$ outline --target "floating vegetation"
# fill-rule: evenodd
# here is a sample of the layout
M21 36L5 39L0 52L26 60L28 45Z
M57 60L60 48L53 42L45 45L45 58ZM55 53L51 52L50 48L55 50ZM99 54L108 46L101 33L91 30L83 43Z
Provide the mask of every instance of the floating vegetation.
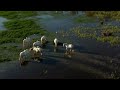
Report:
M81 29L80 27L77 27L70 30L73 33L79 37L81 38L96 38L96 32L95 29L93 29L91 30L91 28L84 28L82 27ZM91 30L91 31L90 30ZM94 32L93 32L94 31Z
M69 31L73 33L80 38L87 38L96 39L97 41L106 42L110 43L112 46L117 45L119 45L120 43L120 35L118 34L117 36L117 33L120 33L120 28L117 26L105 25L107 26L104 26L100 28L90 28L86 27L88 28L84 27L79 27L81 26L73 28ZM110 35L106 36L103 36L104 33L109 34L111 35L109 36Z
M90 22L96 22L96 18L94 17L82 16L78 16L80 17L76 17L74 20L75 22L80 23L90 23L88 22L92 23Z

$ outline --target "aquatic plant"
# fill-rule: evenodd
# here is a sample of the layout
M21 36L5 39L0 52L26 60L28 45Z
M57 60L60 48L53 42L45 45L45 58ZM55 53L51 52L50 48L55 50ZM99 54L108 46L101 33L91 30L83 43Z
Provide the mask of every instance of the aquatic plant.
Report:
M74 20L74 22L81 23L89 23L96 22L96 18L94 17L82 16L78 16L80 17L76 17Z

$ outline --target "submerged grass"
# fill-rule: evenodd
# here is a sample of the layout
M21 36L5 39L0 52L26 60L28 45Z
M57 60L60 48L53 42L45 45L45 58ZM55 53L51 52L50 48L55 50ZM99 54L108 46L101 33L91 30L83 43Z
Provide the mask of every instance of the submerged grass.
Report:
M115 37L112 36L108 37L97 37L97 39L98 41L107 42L111 44L112 46L115 45L119 45L120 43L120 37Z
M96 22L96 18L94 17L82 16L78 16L80 17L76 17L74 20L74 22L81 23L89 23Z
M106 30L112 33L120 33L120 27L116 26L109 25L105 25L101 27L101 30L105 31Z
M76 35L81 38L90 38L98 40L96 41L107 42L111 44L111 46L115 46L120 44L120 35L118 34L119 35L115 34L120 32L120 28L116 26L115 27L113 26L103 26L103 28L102 26L100 30L100 28L96 29L98 28L91 28L77 27L70 30L70 31ZM102 34L100 34L104 31L108 31L108 32L112 33L112 36L102 36ZM99 35L98 37L98 33L99 31Z
M3 53L0 53L0 62L10 61L14 60L18 60L19 54L19 52L23 49L19 48L17 47L19 46L11 45L0 45L0 51Z
M82 28L84 27L80 28L82 27L77 27L70 30L70 31L76 35L81 38L96 38L97 37L95 29L87 28Z

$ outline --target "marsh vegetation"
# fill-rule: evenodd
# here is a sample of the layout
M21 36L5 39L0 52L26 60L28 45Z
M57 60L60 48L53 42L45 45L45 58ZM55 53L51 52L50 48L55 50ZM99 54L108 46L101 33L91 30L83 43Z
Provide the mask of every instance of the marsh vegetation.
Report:
M0 58L1 56L0 61L5 61L18 60L19 54L20 50L21 52L22 45L22 41L24 38L34 34L42 35L46 33L46 30L42 29L40 26L35 23L34 19L26 19L27 17L31 17L36 15L36 12L28 11L19 11L21 12L13 11L1 11L0 14L0 16L7 18L10 21L4 22L4 25L7 29L8 30L0 31L0 48L1 52L4 52L2 53L0 53ZM6 54L7 53L9 54Z
M83 13L86 13L82 15L72 14L67 13L63 14L63 12L57 12L59 13L48 11L44 12L40 11L0 11L0 16L7 19L7 21L3 22L4 26L7 30L1 30L0 33L0 62L14 61L18 61L19 53L23 50L22 47L22 40L27 37L32 37L33 41L39 40L42 35L46 35L48 39L49 43L45 50L45 54L44 58L45 60L39 65L37 66L39 67L46 64L47 69L52 72L55 71L57 76L57 71L65 72L68 73L73 70L73 73L76 69L75 76L78 76L85 77L87 78L86 73L92 73L91 77L96 78L106 78L119 79L120 75L119 76L120 71L119 62L120 56L119 52L120 48L119 49L120 41L120 31L119 22L120 12L118 11L104 12L106 11L87 11ZM60 42L73 43L75 46L75 55L71 59L65 58L64 59L63 53L65 52L64 48L60 47L59 48L57 53L53 53L53 39L57 37L58 38ZM58 64L58 69L55 69L56 67L51 66L51 64L57 66ZM63 69L63 68L67 68L66 71L63 71ZM31 64L30 69L34 67ZM75 75L71 74L71 78ZM49 76L52 74L48 72ZM65 73L66 77L69 75ZM103 24L100 24L102 20ZM93 74L97 76L93 77ZM62 68L62 69L59 69L59 67ZM82 72L83 76L82 75L80 72ZM75 70L72 69L74 68Z

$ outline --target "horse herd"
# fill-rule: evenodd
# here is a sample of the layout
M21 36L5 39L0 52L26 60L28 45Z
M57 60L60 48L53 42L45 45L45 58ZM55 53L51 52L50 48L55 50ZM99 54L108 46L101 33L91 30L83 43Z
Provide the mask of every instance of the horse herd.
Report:
M24 49L21 53L20 51L19 57L19 61L21 65L26 61L28 61L32 59L33 60L37 61L41 60L41 59L43 55L43 48L48 42L48 41L45 35L41 36L40 42L39 40L38 40L34 42L31 41L33 40L29 37L25 37L27 38L23 39L23 49ZM65 47L66 51L65 54L70 56L72 53L73 51L74 53L73 46L74 48L73 44L62 43L62 46ZM55 50L55 53L58 46L59 42L60 43L58 39L59 38L55 38L53 41Z

